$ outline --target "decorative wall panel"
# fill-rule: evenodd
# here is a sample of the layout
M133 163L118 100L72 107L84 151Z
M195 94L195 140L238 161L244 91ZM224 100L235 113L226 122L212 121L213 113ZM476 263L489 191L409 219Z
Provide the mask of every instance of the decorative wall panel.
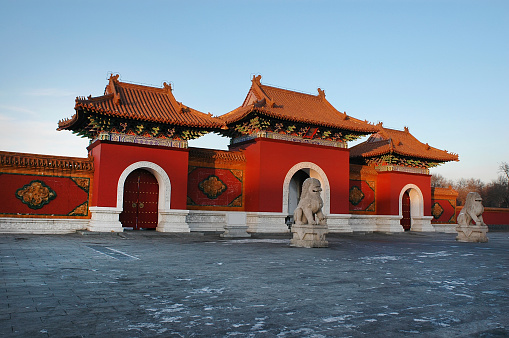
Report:
M36 175L0 172L0 215L38 215L61 216L88 216L88 208L90 185L90 178L86 177L71 177L44 175Z
M443 224L456 224L455 202L454 200L440 199L432 199L432 206L431 215L433 216L432 223Z
M350 180L349 201L349 207L350 211L354 211L372 213L376 212L375 201L375 181L357 180Z
M241 209L243 206L243 170L237 169L216 168L189 166L187 202L188 207L199 206L222 207L236 208Z

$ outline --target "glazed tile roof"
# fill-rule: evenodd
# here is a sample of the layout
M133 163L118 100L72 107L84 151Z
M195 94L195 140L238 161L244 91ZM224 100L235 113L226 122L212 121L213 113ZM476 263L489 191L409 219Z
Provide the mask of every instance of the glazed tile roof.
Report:
M410 133L407 127L402 131L386 128L379 125L380 129L377 133L370 136L368 140L350 148L350 158L356 158L360 157L365 158L375 157L387 154L396 154L411 157L431 160L440 162L455 161L459 160L457 154L452 153L432 147L427 144L423 144L412 135Z
M301 122L313 125L328 127L366 133L376 132L379 129L374 125L367 122L356 119L338 111L325 99L325 94L323 90L318 89L318 95L311 95L260 84L261 76L253 76L251 88L242 106L226 114L217 117L224 121L227 125L241 120L252 112L256 111L267 116L279 119L296 122Z
M80 96L76 100L75 108L76 112L84 110L114 117L183 126L206 128L220 128L224 126L224 123L210 114L205 114L184 105L176 100L172 93L171 86L165 83L163 88L158 88L127 83L118 81L119 75L112 75L106 88L103 96L85 98ZM78 114L76 114L70 119L63 120L59 122L59 130L70 128L78 119Z

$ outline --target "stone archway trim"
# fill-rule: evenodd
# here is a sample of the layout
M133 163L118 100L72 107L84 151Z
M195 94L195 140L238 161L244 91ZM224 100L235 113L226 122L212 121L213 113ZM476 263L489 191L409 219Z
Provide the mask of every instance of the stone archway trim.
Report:
M422 192L418 186L414 184L406 184L402 189L399 196L399 215L402 216L402 198L404 193L408 190L410 190L410 195L411 213L412 217L423 217L424 213L423 202L424 201Z
M425 231L434 232L435 229L431 223L432 216L424 216L424 200L423 195L419 187L414 184L408 184L403 187L400 193L399 200L399 215L402 216L402 198L405 191L410 190L410 196L411 220L411 231Z
M159 188L159 202L158 200L160 210L166 210L170 209L171 193L171 184L169 178L167 174L161 167L154 163L146 161L141 161L132 164L125 169L122 173L118 181L117 190L117 208L122 210L123 206L124 186L126 180L128 175L132 172L137 169L144 169L148 171L155 176L158 182Z
M324 214L330 214L330 185L327 176L323 170L319 166L314 163L310 162L300 162L292 167L287 173L283 185L283 195L282 206L283 214L286 215L288 214L288 202L290 186L290 182L293 176L298 170L305 169L309 169L313 170L319 174L319 179L322 184L324 204L323 209Z

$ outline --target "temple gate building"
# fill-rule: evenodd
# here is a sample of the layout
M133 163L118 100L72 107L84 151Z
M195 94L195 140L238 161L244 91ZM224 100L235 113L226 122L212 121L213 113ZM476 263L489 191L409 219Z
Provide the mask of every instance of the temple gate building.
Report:
M0 206L3 228L30 227L35 218L55 219L54 232L65 219L70 224L60 232L86 229L91 231L118 232L126 229L154 229L161 232L224 231L226 214L230 212L245 213L249 232L289 232L285 220L296 208L302 183L309 176L321 181L325 213L330 232L375 231L394 232L407 230L420 231L435 231L434 223L455 223L455 197L444 190L436 197L430 186L429 168L450 161L458 161L458 155L423 144L410 134L408 127L403 131L393 130L358 119L336 109L326 100L324 91L319 88L316 96L261 84L261 76L254 76L249 90L241 106L224 115L216 116L199 112L176 100L169 85L157 88L121 82L117 74L110 77L103 96L76 98L75 115L58 123L58 130L66 130L90 139L89 159L60 159L62 164L52 172L51 160L41 167L43 155L0 153L0 184L8 187ZM188 147L188 141L211 132L230 138L229 151ZM47 211L65 199L76 201L57 214ZM348 142L370 134L368 140L349 149ZM69 186L56 192L55 183ZM73 191L81 192L73 198Z

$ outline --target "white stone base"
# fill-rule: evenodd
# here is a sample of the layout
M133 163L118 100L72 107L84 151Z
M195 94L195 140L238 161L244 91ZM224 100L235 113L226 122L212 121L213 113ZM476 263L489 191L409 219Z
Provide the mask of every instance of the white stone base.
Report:
M290 242L290 245L295 247L316 248L324 248L328 247L328 241L326 241L325 237L328 232L328 229L327 225L321 225L299 224L293 224L291 231L293 233L293 237Z
M377 215L366 215L350 214L349 224L351 231L356 232L372 232L376 231L377 227ZM330 228L330 232L335 232L333 228Z
M191 232L223 232L226 224L226 211L217 211L195 210L189 210L186 218L186 222L189 227Z
M352 221L352 216L354 215L346 214L332 214L326 216L326 220L329 232L333 233L351 233L353 230L350 222Z
M186 221L189 211L187 210L173 210L169 209L167 210L159 210L159 221L156 231L161 232L170 232L187 233L191 231L189 225Z
M432 224L435 230L435 232L444 233L457 233L456 229L454 228L458 225L456 224Z
M220 236L226 238L234 238L241 237L243 238L248 237L252 236L247 232L248 228L247 221L247 216L245 212L226 212L226 219L225 232Z
M403 227L400 223L402 216L390 215L377 215L377 224L376 231L379 232L395 233L396 232L404 232L404 228Z
M121 223L119 220L119 216L122 211L122 208L104 207L89 207L91 218L87 228L88 231L97 232L123 232L123 228Z
M258 212L247 212L247 216L248 232L253 233L287 233L290 231L284 220L287 215L280 213Z
M412 217L412 220L411 231L424 232L435 232L435 229L431 223L433 216L423 216L421 217Z
M90 220L88 219L59 219L37 218L0 218L0 233L39 234L60 234L73 233L79 230L85 230Z
M455 228L458 234L455 240L462 242L482 242L480 243L489 242L486 234L488 231L488 226L484 225L483 226L471 225L466 226L464 225L460 225Z

